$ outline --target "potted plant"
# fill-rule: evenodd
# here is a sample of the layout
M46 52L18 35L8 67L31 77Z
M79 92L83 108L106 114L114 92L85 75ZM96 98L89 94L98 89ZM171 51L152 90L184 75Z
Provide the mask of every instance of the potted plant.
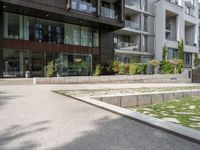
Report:
M153 66L154 70L154 73L157 74L159 70L160 66L160 62L154 59L154 60L149 61L149 64Z

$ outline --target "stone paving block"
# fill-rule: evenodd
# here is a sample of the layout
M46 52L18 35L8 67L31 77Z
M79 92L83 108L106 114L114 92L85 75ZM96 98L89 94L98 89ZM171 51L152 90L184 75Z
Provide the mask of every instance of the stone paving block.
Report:
M119 81L119 77L117 76L110 76L109 79L109 81Z
M126 75L120 75L118 76L119 80L124 81L128 80L127 79Z
M89 77L78 77L78 83L85 83L89 82Z
M174 98L172 99L180 99L184 97L184 96L183 92L174 92Z
M174 99L174 93L164 93L164 101L169 101Z
M90 76L89 78L89 82L96 83L100 81L100 77L98 76Z
M150 105L152 101L152 95L150 94L146 94L144 95L138 95L138 106Z
M136 107L137 105L137 95L132 95L130 96L122 96L121 103L121 107Z
M109 82L110 79L109 76L100 76L99 80L101 81L99 82Z
M117 97L102 97L102 102L103 102L117 106L119 106L120 108L121 102L121 97L119 96Z
M164 94L162 93L155 93L157 94L152 94L152 104L160 103L164 101Z
M65 80L65 84L76 83L78 83L78 77L66 77Z
M183 96L186 97L192 96L192 92L190 91L185 91L187 92L183 92Z
M199 94L199 91L191 91L192 95L193 96L197 96L198 98Z

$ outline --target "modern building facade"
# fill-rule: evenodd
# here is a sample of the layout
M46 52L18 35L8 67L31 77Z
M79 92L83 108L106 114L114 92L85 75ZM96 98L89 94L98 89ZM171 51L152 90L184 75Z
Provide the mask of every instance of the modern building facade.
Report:
M115 34L114 42L115 48L115 59L118 60L126 62L147 62L152 59L154 58L154 38L155 34L154 29L154 16L155 18L154 8L155 0L126 0L125 3L125 28L116 31Z
M90 75L96 64L100 64L105 65L114 59L114 44L113 46L114 31L123 27L124 27L124 0L47 0L33 0L29 1L23 0L19 0L15 1L11 0L0 0L0 77L24 77L26 71L30 71L32 76L45 76L48 63L53 61L56 69L61 76L82 75Z
M162 60L162 50L165 45L168 49L167 54L167 59L177 58L178 54L178 42L183 40L185 45L185 56L184 65L186 68L190 68L193 66L194 54L199 52L200 41L199 26L200 21L199 19L200 13L199 0L126 0L125 3L126 14L125 15L125 28L116 31L114 40L115 46L115 59L126 62L146 62L153 58L158 60Z

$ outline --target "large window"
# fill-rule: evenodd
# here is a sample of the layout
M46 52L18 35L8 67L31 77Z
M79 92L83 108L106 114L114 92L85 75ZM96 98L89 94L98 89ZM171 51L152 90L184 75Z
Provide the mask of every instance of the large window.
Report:
M72 24L65 24L65 38L64 42L65 44L76 45L80 45L80 26Z
M37 18L33 17L25 16L9 13L4 12L4 36L5 38L21 40L26 40L42 42L56 43L61 44L78 45L90 47L99 47L99 31L100 30L89 27L66 23L53 21L45 19Z
M23 16L15 14L8 13L4 13L4 37L10 39L15 39L20 40L18 39L23 39Z

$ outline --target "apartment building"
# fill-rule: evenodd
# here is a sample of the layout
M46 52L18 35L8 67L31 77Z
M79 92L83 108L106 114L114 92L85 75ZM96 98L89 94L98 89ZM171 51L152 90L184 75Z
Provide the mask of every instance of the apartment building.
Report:
M32 77L41 76L45 76L48 63L53 61L56 69L61 76L84 75L90 75L97 64L107 65L114 57L114 44L113 46L114 31L124 27L124 0L19 0L15 1L11 0L0 0L0 77L24 77L26 71L30 71Z
M199 53L199 46L200 42L199 37L199 19L200 13L199 4L198 0L125 0L125 28L116 31L114 40L115 54L115 59L126 62L147 62L154 58L158 60L162 60L162 50L164 46L167 46L168 51L167 54L167 59L176 58L178 55L178 42L183 40L185 44L185 57L184 64L186 68L191 68L193 65L194 53Z
M155 0L125 0L125 28L116 31L115 34L114 40L115 54L115 59L118 60L125 62L147 62L152 59L154 58L154 49L155 51L154 44L155 33L154 28L154 8Z
M168 59L174 58L178 56L178 41L179 41L183 40L185 45L184 52L184 67L187 68L192 68L193 66L194 55L195 53L199 53L199 4L198 0L160 0L155 2L155 8L155 58L159 60L163 59L162 58L162 48L166 45L168 49L167 56Z

